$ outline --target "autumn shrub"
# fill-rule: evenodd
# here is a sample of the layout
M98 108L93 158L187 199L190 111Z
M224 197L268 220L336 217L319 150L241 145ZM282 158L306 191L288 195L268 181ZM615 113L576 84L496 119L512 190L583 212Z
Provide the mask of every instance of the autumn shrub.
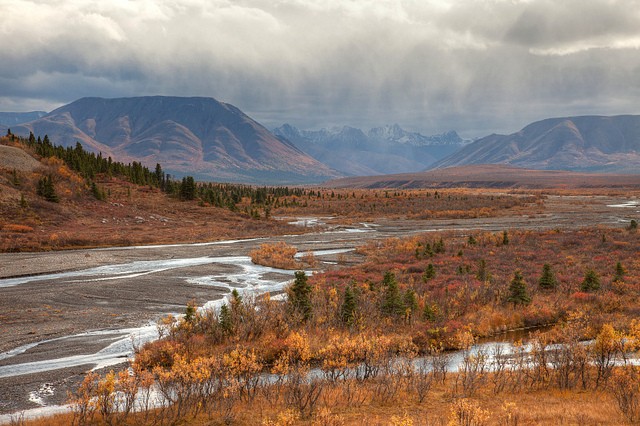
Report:
M250 252L249 254L253 263L261 265L284 269L301 269L303 265L294 258L298 250L282 241L271 244L263 244L257 249Z
M456 426L482 426L487 424L490 417L489 411L481 408L478 403L469 399L461 398L454 401L452 405L449 425Z
M74 392L68 395L68 401L72 409L74 423L82 426L93 422L95 414L98 409L98 405L95 398L97 393L98 384L100 380L100 376L94 372L89 372L84 378L82 382Z
M624 368L618 369L614 375L612 381L612 392L618 408L630 423L636 423L640 418L640 375L637 366L629 366Z
M22 233L27 233L32 232L34 231L33 227L27 225L17 224L4 224L0 229L5 232Z

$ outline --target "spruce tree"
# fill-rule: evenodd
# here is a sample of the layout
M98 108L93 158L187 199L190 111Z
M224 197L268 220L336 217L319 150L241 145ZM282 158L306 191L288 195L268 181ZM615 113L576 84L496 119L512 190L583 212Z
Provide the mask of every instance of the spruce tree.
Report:
M294 282L288 292L288 301L290 308L292 311L301 315L304 321L308 320L311 316L312 311L311 296L312 288L308 283L308 279L304 271L296 271Z
M558 284L557 280L553 271L552 270L550 265L545 263L543 266L543 270L542 275L539 280L539 287L544 290L552 290L556 288Z
M345 289L344 295L343 302L340 308L340 318L342 322L348 325L352 325L355 318L355 314L357 307L357 301L354 292L349 284Z
M46 176L38 180L37 190L37 194L42 197L46 200L52 202L59 202L59 198L55 191L53 180L51 176Z
M92 181L91 184L91 191L93 195L97 200L102 201L106 200L106 195L104 191L98 187L94 181Z
M384 315L389 316L401 316L404 312L404 307L401 298L397 282L393 273L386 271L383 281L384 291L383 299L381 308Z
M526 305L530 303L531 299L528 293L526 288L526 284L520 271L518 269L514 275L509 287L509 296L506 301L513 303L514 307L517 305Z
M590 267L585 274L584 280L581 285L581 290L584 292L592 292L596 291L600 289L600 280L598 276L594 270Z
M429 263L426 268L424 273L423 274L422 278L424 282L426 282L434 278L436 274L435 266L431 263Z
M155 169L154 175L155 179L155 183L157 187L158 187L162 190L164 190L164 182L165 176L161 166L159 163L157 163Z
M508 234L506 230L503 231L502 245L508 245L509 243L509 238Z
M232 310L236 310L240 309L243 300L237 289L233 289L231 293L231 299L230 303L232 308Z
M191 200L195 199L196 195L196 186L194 178L190 176L185 176L182 180L179 191L180 199L185 200Z
M478 263L478 270L476 274L476 278L480 281L483 282L487 282L491 280L491 274L488 272L485 259L481 259Z
M418 307L418 303L415 291L412 289L407 289L403 296L403 303L405 312L408 312L408 315L411 316L417 311Z
M229 308L227 304L223 304L220 309L219 318L218 322L221 329L225 334L231 334L233 330L233 322L231 313Z
M424 306L423 315L424 319L428 321L435 321L435 320L437 316L437 309L435 305L433 305L427 301L426 301Z
M195 303L193 302L189 302L186 307L184 319L186 323L192 324L194 323L196 315L196 310Z
M615 274L613 280L615 282L623 282L624 280L624 276L626 273L626 271L622 265L621 262L617 262L615 269Z

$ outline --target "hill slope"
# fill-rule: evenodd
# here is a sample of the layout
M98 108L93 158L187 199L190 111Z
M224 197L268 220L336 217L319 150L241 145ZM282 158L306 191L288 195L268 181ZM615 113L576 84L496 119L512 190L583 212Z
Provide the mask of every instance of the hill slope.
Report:
M427 136L404 130L397 125L374 128L365 133L360 129L346 126L341 128L323 129L315 131L300 130L288 124L275 129L273 133L289 140L302 150L323 163L347 175L375 175L393 173L418 171L423 170L436 161L456 151L467 142L462 139L453 131L439 135Z
M530 124L518 132L510 135L491 135L473 142L457 152L434 164L431 168L441 168L474 164L504 164L533 169L554 169L584 171L636 173L640 166L640 116L625 115L608 117L604 116L586 116L548 119Z
M84 98L59 108L36 120L10 128L14 134L25 136L32 132L36 135L48 135L52 142L67 146L81 142L86 149L108 155L119 161L139 161L152 168L158 162L170 173L180 175L191 175L199 179L236 181L259 183L319 182L340 175L304 153L287 141L276 137L237 108L210 98L153 97L107 99L99 98Z
M338 179L325 183L328 188L376 188L399 189L464 187L475 188L586 188L625 188L636 189L640 188L640 174L600 174L570 171L554 170L539 170L525 169L502 165L470 165L466 166L430 170L424 172L362 177L351 177Z
M141 184L132 183L124 164L112 163L115 167L108 173L97 173L90 180L76 169L96 169L87 163L82 164L86 157L71 149L80 163L75 169L61 158L54 156L40 158L35 148L28 146L17 138L0 137L0 252L15 251L37 251L70 248L209 241L301 232L299 228L278 220L265 220L264 206L251 195L259 192L270 194L266 189L260 188L253 190L243 185L208 185L218 198L225 199L225 207L217 206L203 199L207 191L198 192L203 197L193 200L181 200L178 188L171 195L149 183ZM41 192L41 180L48 178L57 201L51 199ZM231 206L232 192L242 193L241 201ZM97 197L93 185L103 194L103 199ZM30 273L37 273L39 265L32 265ZM0 264L0 276L5 265ZM244 213L247 209L255 214Z

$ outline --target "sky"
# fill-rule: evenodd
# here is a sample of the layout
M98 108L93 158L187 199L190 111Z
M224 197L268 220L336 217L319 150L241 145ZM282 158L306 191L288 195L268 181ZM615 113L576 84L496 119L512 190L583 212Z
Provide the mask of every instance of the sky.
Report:
M535 120L558 116L640 114L640 0L143 0L0 0L0 111L48 111L84 96L121 97L153 95L210 97L235 105L270 129L286 122L304 129L349 125L366 129L396 122L404 128L429 135L455 129L464 137L479 137L494 133L513 133Z

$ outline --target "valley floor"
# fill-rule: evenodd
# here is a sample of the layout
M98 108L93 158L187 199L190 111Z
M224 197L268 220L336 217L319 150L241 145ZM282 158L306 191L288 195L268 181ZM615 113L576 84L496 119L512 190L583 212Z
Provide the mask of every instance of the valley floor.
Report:
M98 334L40 344L29 349L28 345L94 330L119 329L144 326L169 313L183 313L186 303L193 301L198 305L221 298L235 287L256 286L256 276L246 274L232 281L227 277L244 274L234 259L247 256L248 252L263 242L285 241L302 251L328 249L352 249L369 241L432 231L455 231L463 234L469 230L500 231L504 229L542 229L592 227L602 226L623 227L639 215L637 205L629 202L638 199L626 194L604 196L568 195L547 196L543 213L524 215L518 210L514 215L496 218L424 220L378 220L374 223L322 227L302 235L291 235L201 244L182 244L31 253L0 253L0 352L0 371L10 372L18 366L36 361L48 362L78 353L94 353L108 347L115 340ZM92 364L88 363L30 374L0 374L0 414L36 407L41 404L58 404L66 400L66 391L75 386ZM319 257L325 269L360 261L354 252ZM286 283L291 277L279 271L263 271L257 279L269 283ZM118 271L96 271L91 268L122 266L135 265L135 269ZM228 258L226 262L190 262L191 259ZM155 240L165 242L185 239L157 234ZM21 347L26 348L23 352L9 356L7 351ZM46 383L55 389L52 394L41 391Z

